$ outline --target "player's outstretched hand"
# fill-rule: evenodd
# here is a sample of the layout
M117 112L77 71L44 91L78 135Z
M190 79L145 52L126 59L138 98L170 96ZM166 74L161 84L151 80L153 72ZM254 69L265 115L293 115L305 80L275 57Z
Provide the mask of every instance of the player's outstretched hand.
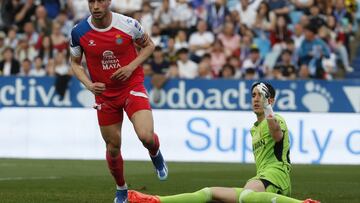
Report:
M264 83L261 83L256 86L256 87L260 93L262 97L263 108L265 108L269 106L270 105L268 100L270 97L270 93L268 89Z
M95 95L100 95L106 88L105 84L104 83L96 82L94 83L93 83L87 88Z
M131 75L133 71L133 69L132 68L128 66L123 66L125 67L120 68L112 74L111 79L114 80L119 80L124 81L128 79Z

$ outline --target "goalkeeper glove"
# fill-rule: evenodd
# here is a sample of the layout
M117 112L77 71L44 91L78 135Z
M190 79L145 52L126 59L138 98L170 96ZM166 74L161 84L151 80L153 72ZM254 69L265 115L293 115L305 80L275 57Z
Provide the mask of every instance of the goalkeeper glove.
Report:
M256 86L256 87L261 95L261 98L264 111L265 117L267 119L274 119L275 117L271 104L269 102L270 94L269 90L264 83L261 83Z

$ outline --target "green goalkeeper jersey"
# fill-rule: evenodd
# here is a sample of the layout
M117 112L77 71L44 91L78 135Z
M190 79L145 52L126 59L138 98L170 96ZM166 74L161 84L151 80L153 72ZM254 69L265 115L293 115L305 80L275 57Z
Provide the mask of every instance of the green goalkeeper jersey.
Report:
M267 121L268 120L264 119L260 122L255 122L253 127L251 129L252 143L253 151L255 159L257 174L259 174L264 171L268 168L276 168L280 169L285 168L290 172L290 167L291 169L290 162L289 153L290 147L288 130L285 122L283 118L276 114L275 117L283 133L283 138L280 142L275 142L275 141L270 134Z

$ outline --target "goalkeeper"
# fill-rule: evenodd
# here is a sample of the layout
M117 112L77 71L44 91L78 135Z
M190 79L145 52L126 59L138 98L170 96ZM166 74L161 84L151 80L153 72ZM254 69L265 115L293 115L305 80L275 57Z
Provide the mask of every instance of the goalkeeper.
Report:
M229 203L299 203L315 203L319 201L308 199L304 201L294 199L289 197L291 193L291 188L290 175L291 167L289 155L290 146L289 139L289 133L285 122L283 118L277 114L274 114L272 107L274 103L275 93L275 89L268 83L258 82L253 85L251 89L252 97L252 104L253 110L257 117L257 120L251 130L253 152L254 154L257 174L247 182L243 188L232 188L218 187L204 188L193 193L187 193L170 196L156 196L144 194L136 191L129 191L129 201L132 203L204 203L213 201Z

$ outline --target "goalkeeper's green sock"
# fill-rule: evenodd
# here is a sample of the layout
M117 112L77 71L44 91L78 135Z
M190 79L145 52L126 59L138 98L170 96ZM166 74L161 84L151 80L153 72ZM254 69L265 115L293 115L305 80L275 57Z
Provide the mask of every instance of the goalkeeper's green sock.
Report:
M211 196L211 192L210 188L204 188L200 190L192 193L187 193L169 196L158 196L160 200L161 203L183 203L187 202L196 203L205 203L210 201L212 197Z
M239 200L240 203L300 203L304 201L302 201L285 196L273 193L267 192L255 192L251 190L246 190L246 189L241 192Z

